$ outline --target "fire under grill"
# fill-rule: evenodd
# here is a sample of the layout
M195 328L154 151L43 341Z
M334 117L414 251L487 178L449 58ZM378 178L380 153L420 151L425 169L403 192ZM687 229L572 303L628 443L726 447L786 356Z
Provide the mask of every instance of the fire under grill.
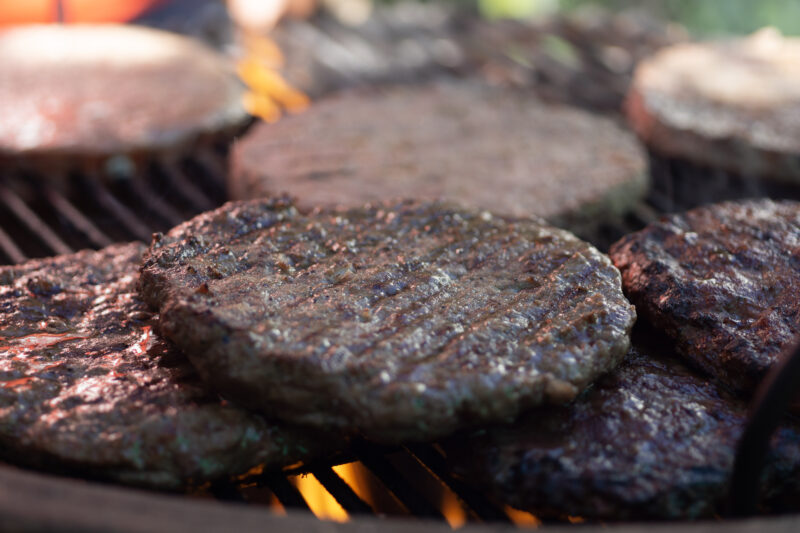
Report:
M156 493L147 494L143 517L134 530L147 525L162 528L191 524L192 520L178 524L163 517L151 522L147 510L173 505L176 511L189 502L191 513L210 513L207 521L193 525L195 532L215 524L213 514L256 509L269 517L289 513L288 520L297 520L298 513L338 521L351 520L347 526L369 523L369 516L426 520L425 527L445 528L477 523L491 524L492 528L542 525L538 517L499 504L449 473L444 455L435 443L387 447L357 439L347 452L321 462L295 465L278 471L253 471L243 476L197 487L182 499ZM198 213L217 206L225 201L225 170L218 157L190 157L169 163L161 161L144 162L140 171L123 175L74 173L67 177L37 175L29 172L6 173L0 180L0 264L19 263L26 259L106 246L116 241L149 240L152 233L165 230ZM101 513L103 530L128 531L132 527L120 510L143 496L138 492L74 479L22 472L9 465L0 465L0 502L0 526L22 512L22 529L37 530L41 509L42 493L56 510L85 490L94 495L113 494L109 509L117 508L117 514ZM753 424L737 471L739 491L735 501L748 501L747 491L756 485L763 448L780 417L776 415ZM671 206L670 199L655 193L624 218L599 228L590 238L603 250L624 234L638 229ZM800 358L794 357L794 368L789 368L777 380L761 412L780 413L789 400L787 390L792 390L791 373L800 374ZM16 476L27 476L21 486L30 488L29 513L24 515L26 504L12 503L25 495ZM550 528L566 527L582 519L568 516L545 524ZM797 518L789 517L774 522L776 532L797 524ZM327 522L308 522L305 527L314 531L334 526ZM706 527L728 529L732 524L719 521ZM75 522L67 522L61 529L84 529ZM244 526L251 515L245 513L237 524ZM74 504L93 510L93 501Z

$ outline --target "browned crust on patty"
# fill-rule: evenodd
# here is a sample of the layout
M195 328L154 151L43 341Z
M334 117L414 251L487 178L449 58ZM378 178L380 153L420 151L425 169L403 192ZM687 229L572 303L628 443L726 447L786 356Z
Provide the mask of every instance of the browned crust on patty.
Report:
M259 464L274 467L295 462L338 445L338 438L267 423L262 418L227 403L206 389L185 357L173 345L151 332L155 318L134 293L144 244L134 243L29 262L17 266L0 268L0 446L3 458L16 463L151 487L177 489L188 484L241 473Z
M747 421L748 404L717 389L711 381L652 348L636 348L618 368L600 379L571 405L534 409L509 426L494 426L440 443L453 467L467 481L513 507L528 510L540 516L578 516L592 520L671 519L711 518L725 512L736 446ZM792 421L776 431L762 479L762 503L766 510L788 505L796 510L800 489L800 427Z
M378 204L344 211L301 214L286 200L264 200L229 204L184 223L153 242L142 271L141 292L148 303L162 311L160 326L165 335L185 349L203 377L223 394L270 415L312 426L356 430L376 440L395 441L436 438L464 426L510 418L529 405L570 400L600 373L614 367L627 350L635 313L622 295L617 272L603 254L571 235L532 219L509 219L441 204L410 201Z
M734 389L750 394L800 331L800 300L796 297L800 292L800 202L757 200L715 204L660 219L639 232L626 236L611 247L610 256L621 272L625 291L640 313L676 341L679 352L691 362Z

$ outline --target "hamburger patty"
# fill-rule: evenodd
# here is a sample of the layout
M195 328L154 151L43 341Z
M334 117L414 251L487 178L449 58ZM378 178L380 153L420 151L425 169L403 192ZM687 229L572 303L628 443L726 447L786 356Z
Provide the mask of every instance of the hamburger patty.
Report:
M4 66L0 80L0 160L16 163L25 158L28 163L50 165L62 172L64 164L79 164L88 159L143 152L172 151L210 135L239 130L249 120L241 104L242 90L225 58L194 40L172 33L128 25L51 25L14 26L0 31L0 63Z
M572 109L544 104L530 93L498 90L467 84L444 84L425 87L398 87L346 93L318 102L307 112L273 124L258 125L234 149L230 187L233 198L246 199L283 193L297 197L301 210L322 206L354 206L390 198L444 199L510 216L541 216L555 224L576 231L625 213L644 195L646 187L646 161L633 137L609 120Z
M509 426L492 427L440 443L455 471L503 502L542 515L577 515L590 519L668 519L710 517L724 512L736 446L747 419L747 404L717 389L712 383L673 359L638 346L616 370L598 380L571 405L534 409ZM773 437L772 448L763 477L763 500L769 508L797 507L800 494L800 428L795 423L781 427Z
M287 200L265 200L231 203L189 221L154 239L142 270L141 291L146 302L162 311L160 325L163 333L184 349L204 379L226 396L265 413L312 426L359 431L375 440L390 441L436 438L464 426L514 417L521 409L544 402L561 402L571 399L601 373L614 367L626 353L635 312L622 295L618 271L596 249L566 232L532 219L509 219L435 203L400 201L341 211L301 215Z
M771 27L744 38L717 42L680 44L663 49L638 65L627 101L627 113L632 127L646 144L659 154L686 159L695 163L755 178L764 177L796 184L800 181L800 166L796 163L800 150L800 39L783 37Z
M723 203L694 209L682 214L665 217L638 232L627 236L611 247L610 256L622 274L624 290L641 314L676 341L679 352L692 363L736 390L750 394L800 331L800 243L800 202L759 200Z
M277 466L299 460L320 449L322 441L333 447L336 439L321 440L312 432L269 425L261 417L230 405L205 389L187 359L172 346L152 333L153 317L134 292L144 244L133 243L0 268L0 448L5 459L28 465L66 471L150 487L176 489L191 481L199 482L216 477L239 474L256 465Z

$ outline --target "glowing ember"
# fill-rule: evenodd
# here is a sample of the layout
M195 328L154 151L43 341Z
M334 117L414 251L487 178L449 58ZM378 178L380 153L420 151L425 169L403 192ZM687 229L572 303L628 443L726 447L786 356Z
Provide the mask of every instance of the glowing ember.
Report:
M458 498L452 491L445 489L442 494L440 505L441 510L445 518L450 526L455 529L465 525L467 518L466 513Z
M542 521L532 514L527 512L521 511L508 506L505 506L504 510L514 524L521 526L532 528L538 528L542 523Z

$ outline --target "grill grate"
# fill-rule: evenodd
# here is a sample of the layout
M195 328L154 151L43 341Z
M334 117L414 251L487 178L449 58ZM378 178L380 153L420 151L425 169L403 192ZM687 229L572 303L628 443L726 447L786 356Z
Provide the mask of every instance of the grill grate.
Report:
M17 172L0 178L0 263L19 263L29 258L70 252L87 247L99 248L113 242L136 239L148 241L153 231L164 231L180 221L225 202L225 179L222 166L213 164L213 159L191 158L169 163L151 162L142 173L121 178L75 174L59 183L55 178ZM444 456L434 443L389 447L356 439L347 454L323 462L299 465L280 471L259 472L236 480L220 481L198 489L195 495L234 503L263 505L293 510L313 510L313 506L299 486L298 479L311 475L350 517L369 515L415 517L457 525L462 520L497 523L520 523L520 512L500 506L449 473ZM656 192L617 223L602 226L589 238L603 250L624 234L637 230L662 213L669 203ZM370 493L367 498L351 478L346 479L336 470L344 464L366 473L361 480ZM523 513L522 521L539 523L531 514Z
M225 198L224 176L213 164L194 158L168 163L152 162L146 172L122 178L104 175L75 174L70 176L42 176L20 172L0 177L0 263L19 263L29 258L68 253L87 247L98 248L120 241L133 240L149 241L154 231L164 231L192 216L222 204Z

